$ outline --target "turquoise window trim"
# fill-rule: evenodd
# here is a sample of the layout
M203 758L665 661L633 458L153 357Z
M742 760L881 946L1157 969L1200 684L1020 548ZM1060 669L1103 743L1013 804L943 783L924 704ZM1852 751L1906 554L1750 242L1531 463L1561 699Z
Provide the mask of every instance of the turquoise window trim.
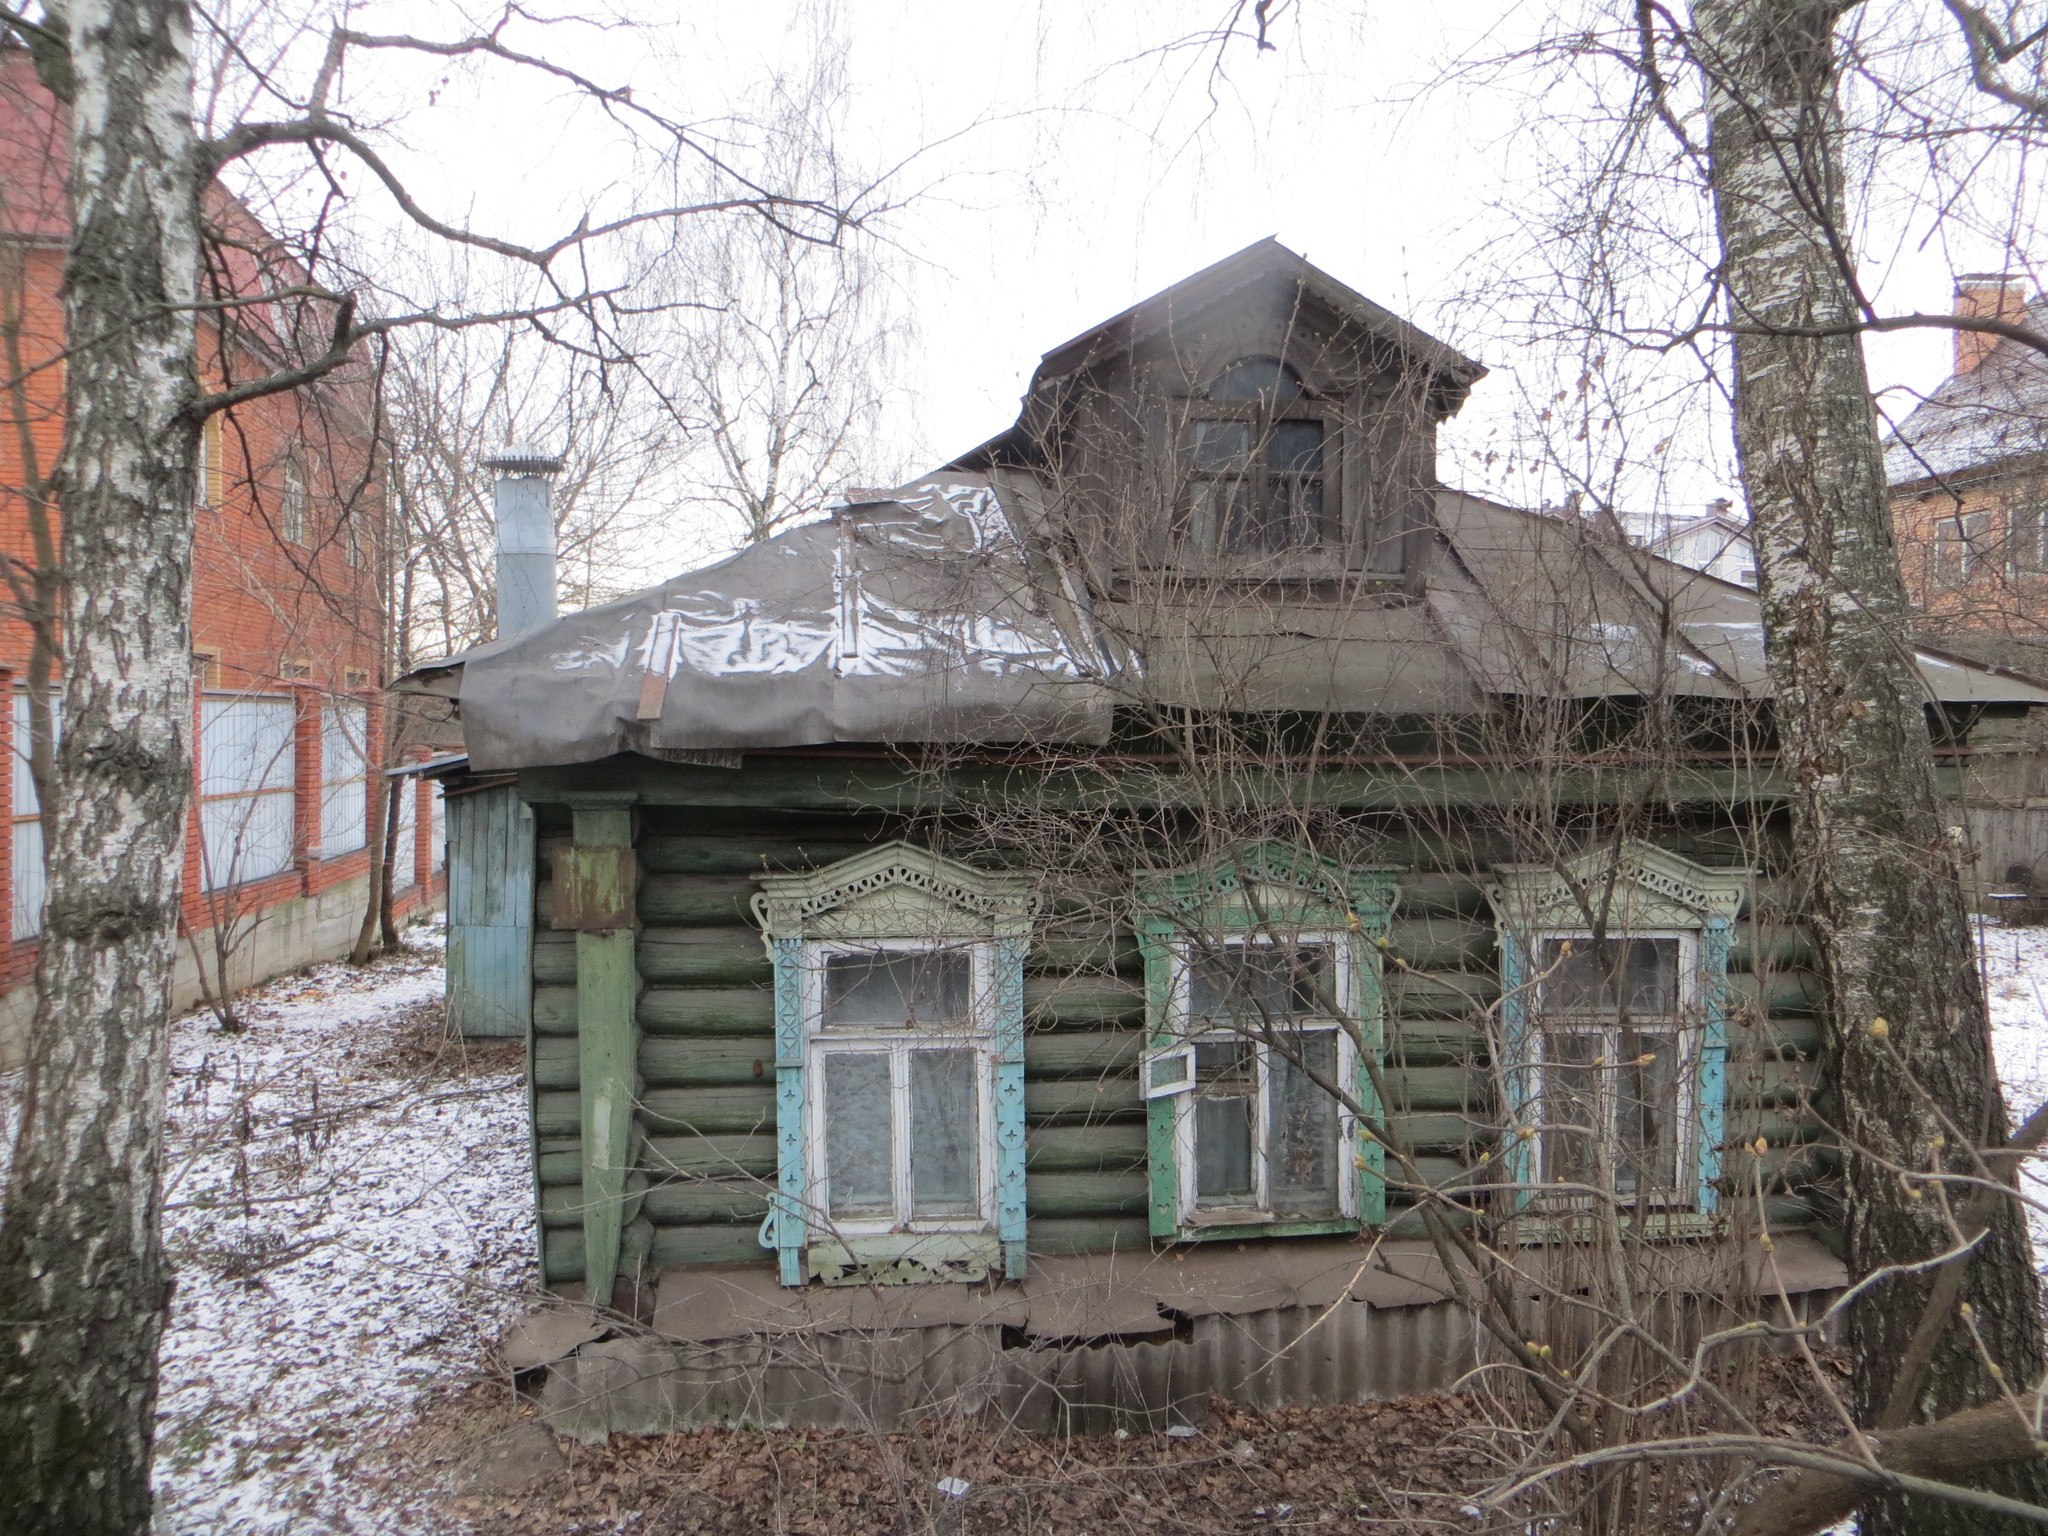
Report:
M1250 845L1233 857L1148 879L1139 885L1138 941L1145 970L1147 1021L1144 1073L1155 1053L1174 1051L1184 1040L1176 1028L1180 944L1196 932L1232 939L1271 929L1276 919L1295 931L1342 934L1348 965L1349 1013L1358 1033L1350 1042L1355 1062L1353 1093L1368 1118L1385 1124L1371 1069L1385 1060L1385 1010L1382 955L1398 895L1395 866L1349 867L1292 845L1269 840ZM1188 1223L1183 1220L1179 1135L1182 1094L1147 1099L1148 1224L1153 1237L1181 1241L1352 1231L1386 1221L1385 1146L1354 1120L1348 1146L1354 1214L1330 1220L1236 1224ZM1256 911L1246 887L1260 890L1266 912Z
M983 1148L993 1174L992 1232L976 1241L994 1241L1005 1276L1020 1280L1028 1269L1023 976L1035 903L1029 876L988 873L909 844L891 842L808 874L764 876L752 905L773 963L776 1072L777 1181L760 1234L761 1245L775 1253L780 1284L804 1285L811 1244L834 1248L830 1233L813 1221L810 1092L806 1074L812 1038L806 956L813 944L903 941L974 945L988 956L990 988L989 1040L992 1146Z
M995 989L994 1047L995 1055L994 1111L996 1170L996 1217L1007 1279L1023 1279L1027 1269L1027 1212L1025 1170L1027 1143L1025 1111L1023 974L1029 946L1025 938L1006 938L994 945Z
M1587 933L1586 908L1589 893L1606 892L1607 930L1615 936L1679 931L1695 936L1700 1034L1692 1055L1693 1093L1692 1208L1702 1219L1720 1208L1726 1125L1728 1026L1732 1002L1727 977L1734 922L1744 903L1753 871L1745 868L1719 869L1698 865L1680 855L1631 839L1616 849L1597 849L1555 866L1500 866L1497 883L1487 889L1498 923L1502 999L1500 1013L1506 1117L1501 1158L1518 1189L1516 1208L1528 1208L1536 1177L1536 1146L1529 1102L1536 1073L1535 942L1544 937Z
M1727 968L1732 939L1732 918L1717 916L1708 920L1701 930L1701 999L1705 1018L1697 1071L1696 1094L1699 1135L1697 1150L1697 1209L1705 1216L1718 1210L1726 1134L1726 1113L1729 994Z
M1503 931L1499 940L1502 995L1501 1022L1503 1041L1503 1089L1507 1102L1506 1141L1501 1155L1510 1180L1519 1188L1514 1200L1518 1210L1527 1206L1534 1178L1535 1140L1521 1134L1524 1129L1534 1130L1527 1123L1535 1065L1531 1042L1533 1016L1531 980L1533 969L1526 945L1518 935Z
M761 1241L777 1253L779 1282L792 1287L803 1283L803 1253L807 1237L808 1172L806 1154L806 1101L805 1060L807 1037L802 979L803 945L800 936L778 936L771 941L775 995L778 1180Z

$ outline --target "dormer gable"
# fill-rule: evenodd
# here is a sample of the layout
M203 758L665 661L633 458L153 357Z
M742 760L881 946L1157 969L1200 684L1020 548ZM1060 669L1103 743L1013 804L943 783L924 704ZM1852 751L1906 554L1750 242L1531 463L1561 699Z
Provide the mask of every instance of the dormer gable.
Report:
M1269 239L1216 263L1045 354L1012 430L955 462L958 468L1030 467L1047 485L1065 536L1097 571L1402 578L1420 563L1435 475L1435 431L1486 370Z

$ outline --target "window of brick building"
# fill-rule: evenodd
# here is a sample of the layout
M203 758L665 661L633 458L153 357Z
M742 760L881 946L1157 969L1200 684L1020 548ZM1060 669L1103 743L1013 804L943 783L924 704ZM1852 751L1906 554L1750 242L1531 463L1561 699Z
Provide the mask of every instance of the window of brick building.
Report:
M2044 512L2048 512L2048 501L2033 499L2014 503L2008 510L2007 565L2014 575L2039 573L2048 569L2048 551L2043 547Z
M16 940L32 938L40 933L46 894L43 835L38 795L30 768L31 733L29 696L17 691L13 704L12 899L11 936ZM60 729L57 699L51 698L51 719L53 731Z
M322 771L320 857L329 858L361 848L366 845L367 783L367 709L362 702L332 698L325 702L322 713Z
M199 788L203 888L214 890L277 874L291 868L294 850L295 710L289 698L206 697L202 702Z

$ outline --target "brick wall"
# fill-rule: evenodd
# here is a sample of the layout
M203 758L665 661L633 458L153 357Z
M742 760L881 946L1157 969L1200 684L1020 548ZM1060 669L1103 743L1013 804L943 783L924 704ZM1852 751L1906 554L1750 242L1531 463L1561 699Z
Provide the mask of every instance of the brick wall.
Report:
M208 422L197 481L192 630L196 681L203 694L292 698L295 702L293 860L284 872L212 893L203 889L197 804L188 825L184 917L193 932L260 921L272 908L319 898L367 875L372 838L366 822L365 847L330 859L320 857L320 716L331 701L347 698L369 705L372 770L381 760L379 568L384 507L364 379L340 375L326 385L245 405ZM0 335L31 369L0 401L0 549L30 566L39 562L38 528L51 541L60 533L55 509L41 506L32 492L56 463L63 431L62 364L49 366L64 346L59 286L64 250L62 117L18 51L0 52L0 176L7 184L0 243ZM15 606L0 603L0 731L13 749L13 696L23 683L32 633ZM267 372L271 360L226 345L202 325L202 376L210 386ZM32 970L35 945L0 943L0 994L18 985ZM262 232L243 210L221 198L208 212L259 245ZM12 877L12 819L0 813L0 886ZM438 887L422 879L412 906L431 900ZM11 774L0 774L0 795L11 801ZM10 892L0 889L0 914L9 911ZM201 736L195 704L194 753ZM365 794L366 818L378 797Z

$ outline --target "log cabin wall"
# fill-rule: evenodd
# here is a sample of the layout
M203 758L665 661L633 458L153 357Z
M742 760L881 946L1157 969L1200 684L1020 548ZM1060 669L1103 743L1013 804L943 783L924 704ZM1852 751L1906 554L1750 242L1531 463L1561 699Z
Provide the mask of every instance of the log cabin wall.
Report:
M572 845L569 800L591 784L631 797L635 878L632 994L635 1154L623 1193L622 1277L693 1265L775 1265L758 1236L776 1180L776 1065L771 963L747 906L762 872L813 870L897 837L925 842L936 825L926 813L934 782L891 766L783 757L732 770L615 762L579 769L528 770L520 784L538 825L533 956L532 1088L543 1268L551 1286L582 1280L590 1189L583 1152L579 1007L590 1007L591 979L577 972L591 935L554 929L562 851ZM1035 933L1025 981L1028 1246L1034 1257L1147 1247L1145 1114L1137 1076L1145 1004L1138 945L1127 931L1077 932L1065 921L1057 938ZM1389 950L1385 1067L1394 1132L1409 1139L1431 1181L1446 1181L1500 1145L1486 1024L1472 1015L1499 996L1495 927L1484 889L1494 862L1514 855L1482 832L1445 837L1457 816L1366 804L1353 813L1384 861L1403 867ZM1726 1141L1731 1221L1755 1220L1742 1195L1763 1185L1768 1220L1778 1227L1813 1224L1828 1153L1812 1108L1818 1039L1809 948L1795 921L1771 909L1779 882L1770 866L1774 796L1748 797L1731 783L1718 803L1679 808L1659 845L1705 864L1764 863L1732 943ZM1397 1236L1416 1233L1411 1200L1391 1190L1387 1224Z

